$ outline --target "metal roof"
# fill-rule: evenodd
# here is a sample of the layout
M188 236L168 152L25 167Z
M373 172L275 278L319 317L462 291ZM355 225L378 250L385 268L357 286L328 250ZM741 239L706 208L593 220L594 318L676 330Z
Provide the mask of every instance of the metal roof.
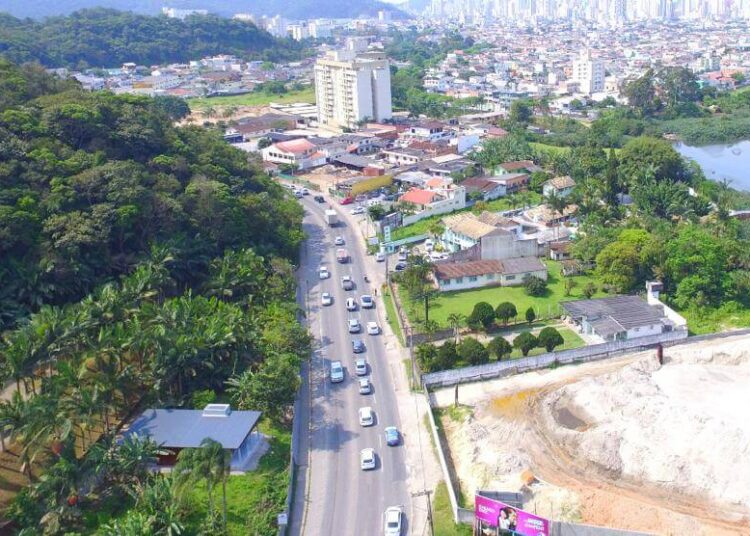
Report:
M649 304L637 296L615 296L604 298L562 302L563 308L575 319L586 318L599 332L599 327L607 333L615 333L636 327L651 325L659 323L664 323L665 317L662 307Z
M147 409L134 421L127 433L132 434L147 435L156 443L165 447L182 448L194 448L199 447L202 441L208 437L218 442L226 449L235 449L239 447L247 436L257 424L262 412L254 411L231 411L228 415L218 416L205 416L203 410L167 409Z

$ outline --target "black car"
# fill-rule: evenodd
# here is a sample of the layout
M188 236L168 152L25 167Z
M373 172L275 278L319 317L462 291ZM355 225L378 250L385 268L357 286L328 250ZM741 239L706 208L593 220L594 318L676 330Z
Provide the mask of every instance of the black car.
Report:
M356 339L352 341L353 351L355 353L363 353L365 350L365 346L362 340Z
M398 271L402 271L406 269L407 267L407 263L405 262L398 262L395 266L395 270Z
M321 195L316 195L315 197L314 195L314 200L319 203L324 203L325 201L324 197Z

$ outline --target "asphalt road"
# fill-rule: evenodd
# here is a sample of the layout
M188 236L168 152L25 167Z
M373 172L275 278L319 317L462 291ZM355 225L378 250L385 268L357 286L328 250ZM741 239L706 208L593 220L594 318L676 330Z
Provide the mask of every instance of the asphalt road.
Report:
M362 294L373 294L373 288L364 279L364 248L359 233L342 222L335 228L330 228L324 223L323 214L328 205L316 203L310 195L302 201L306 211L304 227L309 239L302 261L301 278L307 304L308 325L316 341L310 372L310 404L309 469L306 496L306 511L303 517L302 533L309 536L348 535L383 535L383 512L391 505L403 505L405 514L402 534L409 534L409 495L407 491L407 470L404 446L390 447L386 445L383 431L388 425L401 429L393 379L400 364L397 360L388 363L382 335L375 336L366 334L367 321L376 321L383 328L385 315L380 301L376 299L376 308L348 312L344 304L347 297L359 298ZM361 356L367 358L373 391L370 395L359 395L357 377L354 372L354 359ZM375 448L378 464L375 470L361 471L359 464L360 450L369 447ZM332 384L329 378L330 362L340 360L346 369L344 383ZM351 261L344 264L336 262L334 236L343 236ZM358 419L358 408L372 406L376 417L374 427L361 427ZM348 318L359 318L363 331L358 334L348 334ZM350 275L357 286L351 291L344 291L340 282L343 275ZM352 338L359 338L365 342L366 350L363 354L353 354ZM329 292L334 300L331 306L321 306L321 292ZM318 268L324 264L332 275L329 279L319 280Z

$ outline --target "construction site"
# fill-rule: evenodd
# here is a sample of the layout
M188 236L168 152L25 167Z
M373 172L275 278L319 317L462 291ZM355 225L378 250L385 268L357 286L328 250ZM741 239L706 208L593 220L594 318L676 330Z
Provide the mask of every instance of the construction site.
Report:
M549 519L654 534L677 535L750 535L750 336L744 335L675 345L664 349L660 360L654 350L589 363L546 369L489 381L472 383L434 391L431 398L437 407L445 440L444 450L457 478L454 485L469 504L476 490L521 491L524 510Z

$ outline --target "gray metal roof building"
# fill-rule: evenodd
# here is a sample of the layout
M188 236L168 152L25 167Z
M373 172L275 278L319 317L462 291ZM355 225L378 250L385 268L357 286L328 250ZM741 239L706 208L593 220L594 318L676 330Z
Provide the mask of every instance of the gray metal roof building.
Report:
M634 328L662 324L666 326L672 323L667 319L661 306L649 304L638 296L629 296L625 295L604 298L561 302L562 306L571 318L577 322L584 321L590 325L596 333L606 339Z

